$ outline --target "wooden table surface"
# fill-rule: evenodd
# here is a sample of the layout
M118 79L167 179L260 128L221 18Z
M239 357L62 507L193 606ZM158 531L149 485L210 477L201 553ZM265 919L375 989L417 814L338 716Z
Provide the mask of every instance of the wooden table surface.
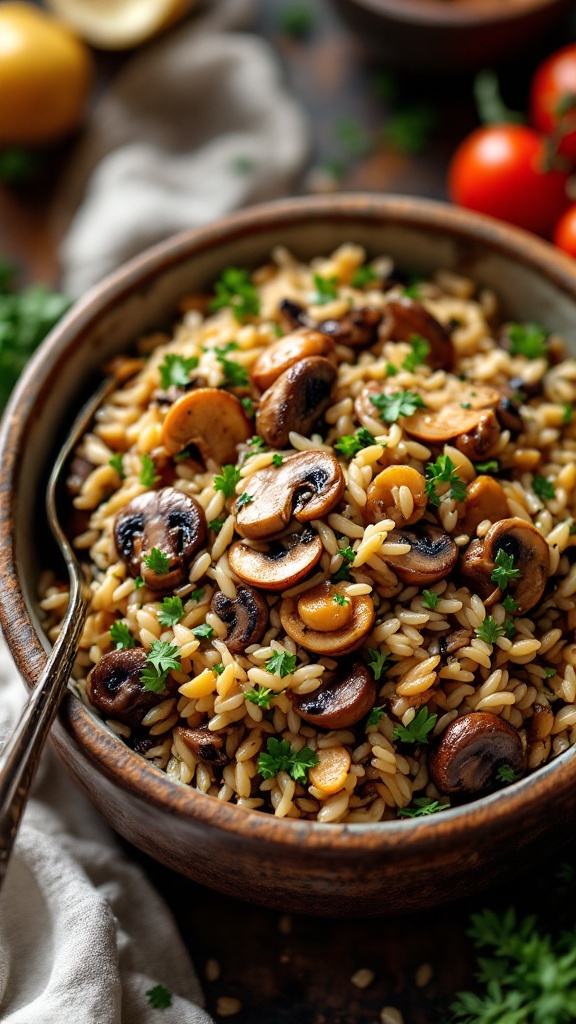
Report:
M378 1024L383 1006L399 1007L405 1024L440 1024L455 991L472 983L474 958L464 930L471 910L488 904L503 907L516 895L521 899L528 892L531 912L546 907L558 856L542 867L537 884L519 870L517 893L490 891L471 900L410 916L346 920L288 917L216 894L174 874L127 847L129 854L139 861L172 908L205 987L208 1009L215 1014L219 996L238 997L243 1009L232 1019L239 1024ZM306 0L314 20L309 37L298 41L281 30L281 17L290 0L259 0L256 28L278 52L292 90L307 112L311 127L313 154L299 191L332 188L398 192L444 198L447 161L457 141L476 123L470 80L421 81L415 73L396 75L367 57L360 44L338 20L325 0ZM50 197L70 148L66 144L47 157L41 183L17 193L0 186L0 254L20 265L24 279L57 282L56 239L50 230ZM561 35L542 41L537 51L503 70L505 97L511 106L525 106L527 84L535 61L564 40ZM415 140L407 129L411 119L420 125L435 122L427 143L415 152L407 151ZM366 989L355 988L350 979L360 967L374 971L374 980ZM205 979L206 961L215 959L222 969L218 981ZM123 58L99 56L101 79ZM403 147L390 143L390 134L405 138ZM417 982L431 976L423 987Z

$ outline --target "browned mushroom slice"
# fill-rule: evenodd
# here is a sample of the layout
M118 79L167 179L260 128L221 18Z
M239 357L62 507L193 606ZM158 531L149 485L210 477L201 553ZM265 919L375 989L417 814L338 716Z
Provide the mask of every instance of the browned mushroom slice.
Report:
M382 317L382 311L371 307L367 307L359 309L352 309L340 320L327 320L319 323L317 330L333 338L336 343L355 348L364 348L372 346L378 341L378 332Z
M336 458L330 452L309 450L286 457L279 468L269 467L256 472L247 478L245 493L253 499L237 510L237 529L240 534L249 539L261 539L282 531L289 523L293 516L302 523L327 515L341 498L345 485L344 475Z
M301 534L293 534L269 543L264 550L255 550L242 541L236 541L229 550L228 557L230 567L235 574L246 583L266 590L281 591L303 580L320 560L323 552L323 543L311 528L307 527Z
M497 558L500 551L512 557L512 568L520 574L508 580L508 588L518 605L519 612L523 613L531 609L540 601L547 582L550 570L550 558L548 544L539 531L531 524L518 517L511 517L495 523L488 531L482 541L474 541L461 556L460 570L466 584L489 605L500 598L502 593L497 580L490 579L497 566Z
M340 610L345 612L345 623L328 632L320 615L316 615L316 628L310 628L301 613L305 608L305 594L297 601L289 597L283 600L280 609L280 619L285 632L299 645L315 653L333 656L351 653L361 645L366 635L371 631L375 616L374 604L370 595L364 595L346 598L347 606L339 605ZM333 601L333 595L326 593L326 603ZM338 589L327 585L335 594ZM324 628L318 628L319 620Z
M284 298L278 302L278 309L282 323L288 332L301 327L313 328L312 320L306 312L303 306L297 302L288 298Z
M456 440L456 447L472 461L485 459L492 454L500 438L500 426L493 410L483 410L473 431L462 433Z
M334 353L334 343L332 339L316 330L301 327L301 329L280 339L267 347L257 359L252 367L250 376L254 385L261 391L265 391L276 381L278 377L296 363L306 358L314 356L322 356L332 360Z
M365 523L374 523L390 518L398 526L406 526L417 522L425 513L427 504L426 481L420 473L411 467L398 465L388 467L376 476L367 487L367 501L362 511Z
M233 599L226 597L220 590L214 594L211 604L211 608L228 627L228 633L224 642L231 653L243 653L247 647L261 640L265 632L268 621L268 607L264 599L254 590L248 587L240 586L237 591L237 597Z
M142 576L147 586L156 591L170 591L184 581L191 560L203 542L206 534L206 521L203 509L194 499L171 487L166 487L159 491L147 492L135 498L116 517L114 528L114 538L117 551L134 577ZM154 548L168 561L165 569L162 560L151 555Z
M376 683L367 668L360 662L356 662L344 669L343 674L332 673L315 692L304 695L292 694L292 702L299 715L306 721L315 726L325 729L343 729L350 728L363 718L372 708L376 699L377 691Z
M482 520L489 520L493 523L508 517L509 513L506 495L502 485L492 477L480 475L466 487L466 497L461 507L462 511L462 517L460 524L461 531L472 536Z
M451 794L459 793L472 796L487 791L498 781L497 776L498 769L505 765L510 766L517 775L524 769L524 755L522 741L517 731L504 720L489 712L473 712L456 719L448 725L437 748L429 756L429 770L433 782L442 793Z
M162 441L169 454L176 454L190 445L196 445L205 464L210 458L219 465L236 463L238 445L246 441L254 431L241 403L235 396L224 390L216 388L198 388L185 394L171 405L163 424Z
M447 577L454 568L458 558L458 549L452 538L439 527L426 523L413 530L409 529L394 530L389 533L387 540L394 543L409 543L412 549L406 554L395 556L385 554L381 555L402 582L421 587L427 587L436 582Z
M470 434L476 430L489 410L484 406L480 408L464 408L462 402L449 402L436 412L429 409L420 409L404 420L404 429L411 435L425 442L435 444L446 441L464 434ZM496 421L493 416L498 436L499 434Z
M225 736L214 732L210 732L207 728L192 728L179 726L174 729L174 733L201 763L213 767L220 767L226 765L230 760L225 751Z
M140 647L131 649L113 651L104 655L89 673L87 681L87 694L90 701L105 717L117 720L131 727L138 726L147 712L166 697L166 693L158 693L146 689L141 681L141 675L147 661L146 651Z
M256 418L256 431L270 447L284 448L288 445L290 432L295 431L307 436L316 422L330 403L332 391L337 375L334 365L326 358L319 356L314 356L299 361L279 376L272 386L264 393Z
M442 657L450 656L469 644L471 639L471 634L469 630L463 629L458 629L440 637L439 644L439 652Z
M500 399L495 409L498 420L503 428L509 430L513 437L523 432L524 428L524 422L519 404L513 397L505 396Z
M450 370L453 364L454 354L449 332L421 303L408 297L390 300L385 309L385 321L380 335L387 339L410 342L412 336L417 335L424 338L429 342L430 348L426 361L432 368Z

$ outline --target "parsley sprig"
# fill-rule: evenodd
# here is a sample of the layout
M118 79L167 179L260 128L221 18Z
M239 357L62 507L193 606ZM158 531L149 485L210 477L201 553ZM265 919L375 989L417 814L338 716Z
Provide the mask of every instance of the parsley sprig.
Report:
M159 479L158 475L156 473L156 466L154 460L146 453L141 456L141 467L139 475L139 481L142 486L149 488Z
M366 653L366 663L374 675L374 679L378 682L387 669L391 666L391 657L388 652L384 653L375 649L369 648Z
M214 476L214 489L223 492L225 498L230 498L234 496L236 486L240 478L240 470L230 464L222 466L222 474Z
M260 753L258 760L258 771L264 779L274 778L281 771L287 772L295 781L306 783L308 778L308 770L318 764L318 755L311 748L305 747L298 751L293 751L288 741L270 737L267 741L267 752Z
M153 547L149 555L145 556L143 560L147 568L151 569L155 574L159 575L167 573L170 565L170 558L157 548Z
M351 435L344 435L335 443L334 447L336 452L345 458L351 459L357 455L360 451L377 443L375 438L366 428L361 428Z
M279 694L270 688L257 685L244 694L246 700L266 710L269 710L271 705L271 701Z
M147 661L141 673L141 681L145 689L160 693L164 690L166 679L170 671L180 669L180 660L179 647L164 641L153 641L147 656Z
M474 632L479 639L489 644L494 644L499 637L504 635L506 631L504 625L499 625L493 617L489 615L482 621L479 627L475 628Z
M162 602L158 615L158 621L162 624L170 627L176 625L184 615L184 607L181 598L177 595L165 597Z
M289 653L285 651L275 651L271 657L266 661L265 666L267 672L271 674L277 674L282 678L295 672L297 661L297 655Z
M440 497L437 490L443 483L448 483L450 497L459 502L463 501L466 496L466 485L460 478L456 467L448 455L439 455L434 463L430 463L425 467L426 483L426 491L430 505L440 506Z
M314 284L316 291L312 300L315 305L324 305L338 298L338 277L325 278L316 272L313 277Z
M371 710L368 716L366 723L366 727L377 726L381 718L384 713L384 706L374 706Z
M514 558L513 554L505 552L504 548L500 548L495 557L495 566L490 575L490 580L494 582L503 590L507 588L510 581L520 578L521 574L520 570L514 567Z
M377 409L381 415L381 419L387 423L396 423L400 417L406 417L411 415L420 408L425 408L425 404L422 398L418 393L407 390L403 390L389 394L384 393L371 396L370 400Z
M547 357L547 333L540 325L531 323L523 324L514 323L509 326L508 333L511 355L521 355L530 359L543 358Z
M173 386L181 388L185 388L190 382L190 372L197 367L199 362L198 357L186 357L172 353L167 353L158 368L162 388L166 390Z
M110 636L117 649L131 649L135 647L136 643L131 633L127 624L120 620L118 620L112 624L110 631Z
M402 368L410 372L414 372L417 366L425 364L428 355L430 351L430 344L427 339L417 334L410 335L410 344L411 350L402 363Z
M438 716L437 714L430 714L428 708L424 705L407 726L400 724L396 726L393 732L393 739L399 740L405 743L418 744L428 743L429 734L433 729L436 723Z
M442 810L446 809L446 805L429 797L418 797L413 800L413 806L397 810L397 818L413 818L427 816Z
M225 355L219 354L216 358L222 369L223 377L223 386L234 388L235 387L244 387L248 385L249 381L248 372L246 368L235 361L227 359Z
M544 477L539 475L534 475L532 487L535 494L542 500L549 500L555 498L555 487L549 480Z
M352 277L351 282L352 287L361 289L370 284L377 282L379 279L378 275L370 264L365 264L356 269Z
M235 319L240 323L252 316L257 316L260 311L260 302L257 291L250 279L249 273L244 269L229 267L223 271L220 279L215 285L215 297L210 304L211 312L226 307L230 306Z

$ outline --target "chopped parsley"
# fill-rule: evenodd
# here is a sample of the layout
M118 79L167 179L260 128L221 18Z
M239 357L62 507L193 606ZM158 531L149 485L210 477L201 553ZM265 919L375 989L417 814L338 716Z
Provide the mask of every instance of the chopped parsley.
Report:
M237 504L237 508L239 509L248 505L254 501L253 496L247 493L248 492L243 492L241 496L238 499Z
M369 264L366 264L356 269L352 277L351 282L352 287L361 289L367 285L377 282L379 279L377 274Z
M348 459L352 459L359 452L365 448L377 443L375 438L366 428L361 428L351 435L344 435L335 443L334 448L337 453Z
M505 627L498 624L494 618L489 615L483 621L474 631L477 637L481 640L489 644L494 644L499 637L505 635Z
M487 460L489 461L475 463L475 468L476 472L480 474L484 474L497 473L499 470L499 462L496 460Z
M277 453L272 456L272 465L277 468L278 468L282 465L284 461L284 457Z
M225 355L217 355L217 360L221 366L223 374L223 386L232 387L243 387L248 385L249 381L248 372L245 367L232 360L228 360Z
M146 992L147 999L150 1005L153 1009L158 1009L162 1010L172 1006L172 993L162 985L158 984Z
M252 418L254 415L254 404L252 398L245 397L240 399L242 405L248 417Z
M519 607L518 603L515 600L511 594L506 595L501 603L502 603L504 609L507 613L511 614L517 611Z
M377 409L381 415L382 420L387 423L392 423L397 422L400 417L410 416L420 408L425 408L425 403L419 394L415 392L407 390L403 390L390 394L380 394L371 396L370 401Z
M333 595L333 601L340 606L346 607L350 603L349 598L343 595L337 593Z
M171 386L182 388L187 386L190 382L190 375L191 371L197 368L199 360L195 356L187 358L181 355L173 354L166 354L163 361L158 367L160 375L162 389L168 390Z
M145 556L143 560L146 566L156 574L161 575L168 572L170 564L170 558L167 556L157 548L153 547L149 555Z
M557 669L553 666L545 666L545 678L548 679L552 678L556 675L557 671Z
M244 269L229 267L223 271L220 279L215 286L215 297L210 304L210 310L214 311L226 307L230 307L235 319L240 323L251 316L257 316L260 311L260 303L257 291L250 279L249 273Z
M111 625L110 632L110 636L117 649L130 649L135 647L135 641L130 631L128 626L125 622L118 620Z
M247 453L247 457L251 457L259 452L266 451L267 447L266 443L263 438L258 435L253 435L247 442L248 446L253 449L253 452Z
M203 597L207 588L203 587L193 591L189 596L189 600L199 602Z
M169 596L162 599L161 607L158 613L158 621L163 625L172 626L179 622L184 615L184 609L182 601L179 596Z
M219 533L223 526L225 520L220 518L216 518L208 522L208 528L215 533Z
M511 580L518 579L521 575L520 569L514 568L514 555L508 553L501 547L497 553L495 559L495 568L490 575L490 580L494 582L499 586L501 590L505 590Z
M532 487L535 494L542 500L549 500L555 498L555 489L553 484L543 476L535 475L533 481Z
M367 652L366 663L371 670L376 681L379 681L383 674L391 664L391 657L389 653L384 653L375 649L368 648Z
M402 368L413 373L417 366L425 364L426 358L430 351L430 344L427 339L417 334L411 334L410 341L411 351L401 364Z
M440 595L434 592L427 590L422 590L422 603L424 607L430 610L435 610L438 604L440 597Z
M109 460L109 464L119 475L123 480L125 477L123 466L123 455L120 453L115 453Z
M459 503L466 497L466 485L460 478L456 467L447 454L439 455L434 463L429 463L425 469L426 479L426 492L430 503L434 506L440 506L440 498L437 492L437 488L444 483L449 483L449 496Z
M371 710L368 716L366 723L366 727L377 726L384 712L383 706L374 706Z
M153 459L147 454L141 455L141 469L139 475L139 481L143 487L152 487L153 485L159 478L156 472L156 467Z
M428 742L429 734L433 729L437 721L438 715L429 713L428 708L424 705L407 726L400 724L396 726L393 732L393 739L412 744L423 744Z
M573 412L573 408L572 404L568 403L563 403L562 422L566 424L572 422Z
M153 641L148 654L146 663L140 677L142 683L145 689L160 693L165 689L165 681L170 671L180 669L179 647L164 641Z
M204 623L192 629L193 634L199 639L211 639L214 635L214 630L208 623Z
M274 778L281 771L287 772L295 781L307 783L308 770L318 764L318 754L307 746L298 751L293 751L288 741L270 737L267 741L267 753L261 752L258 759L258 771L264 779Z
M353 562L356 554L353 548L347 542L348 538L341 538L340 543L347 546L339 548L337 553L341 556L343 560L341 565L338 570L334 573L331 579L333 583L350 581L350 566Z
M510 783L516 781L516 773L510 764L504 763L497 768L496 777L499 782Z
M508 334L510 345L510 353L512 356L521 355L529 359L544 358L547 356L547 348L546 344L547 336L547 332L540 326L536 324L527 324L523 325L515 323L510 325L508 330Z
M402 808L397 811L397 817L402 818L412 818L426 816L444 810L446 806L438 801L428 797L418 797L414 799L412 807Z
M236 486L240 478L240 470L231 464L227 464L222 467L222 474L214 476L214 489L223 492L225 498L230 498L234 496Z
M266 661L265 666L267 672L271 674L277 674L282 678L295 672L297 661L297 656L284 651L275 651L271 657Z
M174 461L178 463L186 461L188 459L193 457L193 451L191 447L186 447L173 455Z
M246 700L266 710L270 710L271 702L278 694L270 688L260 686L256 686L244 694Z
M399 371L397 367L390 362L385 363L385 371L386 377L392 377L397 375Z
M145 582L141 575L137 575L139 576L136 576L134 581L136 590L142 588L145 584Z
M338 281L337 277L326 278L314 272L313 279L316 290L312 300L313 304L320 305L324 305L338 298Z

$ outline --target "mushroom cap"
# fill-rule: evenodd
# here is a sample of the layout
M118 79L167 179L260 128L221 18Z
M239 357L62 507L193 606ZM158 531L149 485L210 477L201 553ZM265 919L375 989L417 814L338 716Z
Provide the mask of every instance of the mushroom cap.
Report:
M275 381L279 376L297 362L312 356L323 356L331 360L334 355L334 341L328 335L309 328L302 328L281 338L266 348L258 357L252 367L250 375L253 383L260 391L266 391Z
M272 542L266 546L266 550L256 550L243 541L236 541L228 551L228 559L231 570L243 581L264 590L281 591L296 584L306 577L319 561L324 550L321 540L309 526L300 534L293 534Z
M147 662L147 654L143 648L136 647L128 650L115 650L103 655L96 665L89 672L87 680L87 694L90 701L105 717L117 720L131 727L138 726L147 712L165 698L165 693L157 693L151 690L146 690L141 680L141 674Z
M194 728L179 726L174 729L174 733L201 763L213 767L225 766L230 760L225 751L225 735L210 731L206 728Z
M341 467L334 455L327 451L310 450L287 456L280 467L267 467L252 474L246 481L245 492L254 499L237 510L237 531L247 539L258 539L268 537L281 531L287 526L293 516L302 523L327 515L339 501L344 491L345 481Z
M550 571L550 557L548 544L540 532L533 525L518 517L509 517L501 520L490 527L482 541L474 541L462 555L460 563L461 574L469 586L476 591L485 603L492 603L500 598L502 591L490 577L496 566L496 557L500 549L514 557L514 568L520 570L520 577L509 581L508 587L519 607L519 612L524 613L538 604L544 592Z
M246 586L239 586L237 590L237 596L233 600L219 591L214 594L211 603L211 608L228 627L228 632L224 642L230 652L236 654L243 653L248 646L258 642L262 639L268 623L269 613L268 605L256 590Z
M332 391L337 375L334 365L327 359L321 356L313 356L299 361L282 373L263 395L256 418L256 431L270 447L282 449L288 446L290 432L295 431L307 436L315 423L330 404Z
M500 426L497 418L493 410L487 409L482 411L474 430L459 435L456 441L456 447L471 460L481 460L490 456L493 452L500 439Z
M318 330L331 337L339 344L354 348L364 348L372 346L379 340L379 328L383 315L381 310L371 307L352 309L339 320L326 320L317 325Z
M298 614L297 600L285 597L280 607L280 619L285 632L299 645L312 652L331 656L347 654L357 649L371 630L375 619L375 611L372 598L368 595L350 597L351 613L349 621L346 626L332 632L317 631L309 629Z
M417 528L394 530L389 533L387 540L394 543L409 543L412 549L406 554L395 556L386 555L382 556L402 582L425 587L445 578L453 569L458 559L458 549L452 538L439 526L421 522Z
M501 484L491 476L480 475L466 487L466 497L461 507L462 514L461 525L461 530L470 536L474 534L481 521L488 519L493 523L508 517L509 510L505 492Z
M419 335L429 341L430 349L426 362L431 368L450 370L453 364L454 356L453 348L449 332L420 302L405 296L388 302L385 308L385 319L381 334L386 339L409 342L412 335Z
M420 409L404 420L404 429L411 435L421 440L435 444L446 441L464 434L470 434L477 429L479 425L490 411L485 408L463 408L461 402L448 402L441 410Z
M496 781L496 772L503 764L510 765L517 774L524 769L524 751L521 738L517 730L501 718L489 712L474 712L455 719L449 724L444 732L437 748L429 754L428 762L431 778L438 789L443 793L450 794L459 793L471 795L487 791Z
M211 459L220 466L236 462L238 445L246 441L253 434L253 428L239 399L224 389L206 387L193 389L173 403L165 418L162 431L162 443L172 456L192 444L197 447L204 462Z
M170 591L185 580L188 567L194 555L203 543L206 533L206 521L204 511L195 499L171 487L166 487L158 491L149 491L136 497L116 516L114 527L114 538L117 552L134 577L141 575L147 586L156 591ZM144 560L151 552L155 547L170 559L167 573L156 573L146 565Z
M357 661L325 679L320 687L311 693L303 695L291 694L292 703L295 709L304 720L317 727L325 729L343 729L350 728L362 719L372 708L376 699L377 687L372 675L363 663Z

